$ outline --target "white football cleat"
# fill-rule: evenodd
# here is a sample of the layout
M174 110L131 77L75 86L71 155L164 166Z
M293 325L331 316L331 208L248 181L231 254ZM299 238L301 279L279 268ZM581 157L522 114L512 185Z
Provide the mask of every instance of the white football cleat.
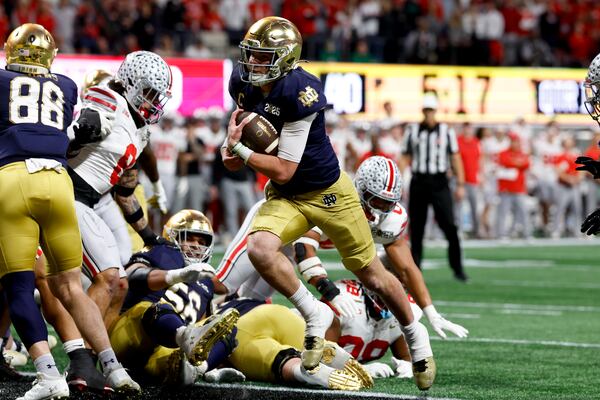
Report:
M26 365L28 360L28 357L22 353L18 351L5 349L4 352L4 356L6 361L10 366L14 367L18 367Z
M137 394L141 393L141 389L138 383L133 380L129 375L127 371L121 365L119 367L110 371L106 376L106 384L112 388L115 392L125 394Z
M194 384L197 380L203 376L209 366L206 361L202 362L200 366L193 366L188 360L186 354L180 349L178 349L172 353L168 360L168 364L167 371L164 383L170 385L189 386Z
M186 355L192 365L198 366L207 359L210 352L215 343L231 333L239 317L239 311L232 307L221 314L212 315L203 325L196 326L196 325L187 326L183 333L181 343L177 343Z
M346 371L351 373L358 377L363 388L371 388L374 386L374 382L368 371L345 350L336 343L329 341L325 341L323 356L321 362L326 365L332 368Z
M69 397L69 388L64 376L56 377L45 374L41 372L38 372L32 388L16 400L40 400L61 399L65 399Z
M306 326L304 344L304 349L301 354L302 365L308 370L317 367L321 361L324 349L324 339L326 331L330 327L334 317L334 314L330 307L321 302L317 302L318 310L306 319Z

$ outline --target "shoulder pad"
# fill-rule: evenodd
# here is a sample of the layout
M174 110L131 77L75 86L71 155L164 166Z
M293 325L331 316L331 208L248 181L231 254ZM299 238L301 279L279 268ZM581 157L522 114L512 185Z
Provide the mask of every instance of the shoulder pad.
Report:
M374 240L378 243L383 244L389 244L395 242L405 231L408 224L408 215L402 204L397 204L393 211L386 216L380 223L371 228Z
M285 122L290 122L297 121L322 110L326 107L327 103L321 82L318 78L299 67L289 72L282 80L281 96L283 100L282 116Z
M148 249L145 249L133 255L129 261L128 266L138 262L146 265L150 267L165 270L177 269L185 267L185 264L183 256L180 250L172 245L163 244L154 246Z

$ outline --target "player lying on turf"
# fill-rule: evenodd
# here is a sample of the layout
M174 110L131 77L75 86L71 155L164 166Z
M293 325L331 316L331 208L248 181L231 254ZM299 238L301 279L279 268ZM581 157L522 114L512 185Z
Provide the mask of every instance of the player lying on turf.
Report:
M182 210L171 217L165 225L163 235L170 243L158 245L133 255L126 268L130 286L121 315L108 332L118 358L135 374L149 378L154 382L161 381L165 383L192 384L196 379L215 366L230 353L235 342L229 338L239 314L234 309L202 321L208 312L213 293L211 278L215 270L207 263L211 257L213 245L213 232L209 220L201 213L194 210ZM211 352L215 344L219 344L215 353Z
M220 312L236 309L242 315L238 321L236 337L238 344L229 359L232 365L251 380L284 384L300 383L338 390L356 390L373 387L373 382L367 371L349 354L333 342L326 342L325 354L317 368L307 371L301 363L300 352L303 343L305 324L304 320L290 309L280 305L267 304L263 301L251 299L235 299L221 305Z

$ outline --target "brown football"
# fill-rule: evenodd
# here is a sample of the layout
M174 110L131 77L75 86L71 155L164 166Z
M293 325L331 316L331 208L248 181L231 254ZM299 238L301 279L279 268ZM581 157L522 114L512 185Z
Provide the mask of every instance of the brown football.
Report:
M250 122L245 125L242 132L241 141L243 144L252 150L259 153L271 155L276 155L278 149L279 133L267 119L258 114L253 112L243 111L238 114L236 118L236 123L240 124L243 119L249 116L251 117Z

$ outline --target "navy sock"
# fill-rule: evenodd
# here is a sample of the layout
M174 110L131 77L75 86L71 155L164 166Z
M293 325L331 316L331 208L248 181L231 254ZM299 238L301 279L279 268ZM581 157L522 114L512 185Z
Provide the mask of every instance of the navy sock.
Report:
M42 341L47 341L48 335L46 324L34 299L35 279L34 271L25 271L6 274L1 280L7 298L11 319L20 338L28 350L35 343Z
M225 361L233 351L237 345L236 336L237 332L237 328L235 326L231 333L225 338L216 343L211 350L207 359L208 367L207 371L211 370L217 367Z
M170 348L177 348L178 346L175 339L177 329L185 325L184 321L182 319L173 309L171 305L167 304L156 303L143 314L142 322L145 331L156 344Z

